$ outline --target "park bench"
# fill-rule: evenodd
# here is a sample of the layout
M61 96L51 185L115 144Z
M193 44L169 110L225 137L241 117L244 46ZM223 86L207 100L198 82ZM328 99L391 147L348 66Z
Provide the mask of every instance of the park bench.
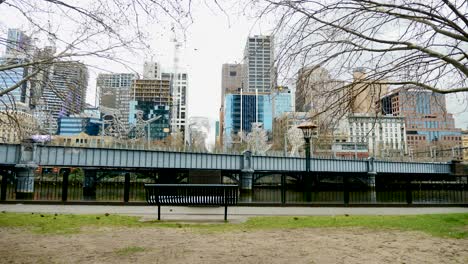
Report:
M224 214L224 220L227 220L227 207L230 205L236 205L238 201L238 185L208 184L145 184L146 198L148 204L158 206L158 220L160 220L160 209L161 205L187 206L190 205L216 205L225 207Z

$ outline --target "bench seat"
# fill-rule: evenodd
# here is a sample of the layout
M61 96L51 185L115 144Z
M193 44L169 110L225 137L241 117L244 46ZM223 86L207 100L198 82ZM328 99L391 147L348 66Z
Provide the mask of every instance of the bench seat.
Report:
M239 191L237 185L211 184L145 184L146 200L149 205L158 205L158 220L160 220L160 205L217 205L225 207L224 219L227 220L227 205L236 205L238 201Z

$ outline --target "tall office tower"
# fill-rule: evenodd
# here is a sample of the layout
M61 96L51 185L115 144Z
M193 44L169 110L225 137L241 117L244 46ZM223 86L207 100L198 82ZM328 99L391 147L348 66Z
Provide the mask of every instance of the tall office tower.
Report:
M461 129L455 128L455 124L453 115L447 112L445 97L444 95L425 90L421 88L412 86L413 87L403 87L394 90L382 97L380 101L380 106L382 114L405 117L407 143L413 150L426 148L430 145L440 146L442 148L449 148L461 145Z
M29 96L28 93L28 82L23 82L19 87L3 96L0 99L0 109L14 109L18 103L28 103ZM22 79L26 77L27 73L27 68L23 67L19 67L8 70L0 71L0 90L7 89L16 85L21 82ZM15 58L2 57L0 60L0 65L3 66L9 64L13 64L20 63L24 61L23 59Z
M43 103L39 106L40 110L48 112L56 120L60 117L81 113L85 107L86 103L86 95L88 83L88 71L86 65L80 62L74 61L65 61L54 63L49 70L47 77L43 86L41 96L39 100Z
M178 130L183 132L185 138L186 136L186 128L187 124L188 112L187 90L189 86L188 75L186 72L178 72L176 77L173 73L165 72L161 72L161 79L163 80L170 81L171 89L172 102L171 109L171 130L173 131Z
M224 117L225 125L224 130L225 136L230 136L239 132L250 132L252 128L252 123L262 123L265 130L272 131L272 100L270 94L257 94L259 95L251 94L227 94L225 97L225 110Z
M226 85L226 87L222 87L222 92L224 93L222 107L220 113L220 118L223 124L223 139L239 132L250 132L252 128L252 123L263 123L263 128L271 131L272 127L272 105L273 101L271 92L275 86L276 73L273 65L274 57L273 37L269 36L257 36L247 38L246 45L244 51L244 65L235 66L223 65L223 77L227 71L233 69L233 75L238 70L242 70L242 78L225 78L222 85ZM238 91L234 91L239 85L239 80L240 84ZM228 88L227 83L233 85Z
M28 36L22 31L18 29L8 29L8 32L6 44L6 49L5 53L6 57L21 57L25 58L26 57L26 53L30 51L31 45L31 38Z
M146 61L145 63L144 61L143 72L143 79L161 79L161 66L159 63L151 61L151 62Z
M55 134L57 131L57 122L58 118L81 113L85 107L86 94L88 82L88 71L86 65L80 62L74 61L57 62L47 68L45 72L33 80L34 86L34 102L30 106L34 108L33 114L38 120L42 133Z
M138 79L133 82L131 93L129 122L133 127L134 131L129 136L138 137L138 131L142 131L147 128L145 123L145 127L139 127L142 121L154 119L150 124L149 130L150 134L149 138L153 140L158 139L163 139L169 135L170 131L171 118L170 115L170 107L172 103L171 89L170 80L144 79Z
M343 102L342 110L345 110L346 100L345 92L340 88L344 86L344 82L338 80L332 79L330 74L324 67L304 67L298 71L298 78L296 83L295 104L296 111L308 112L310 111L318 113L323 112L325 113L322 115L330 115L336 110L331 108L333 103L336 107L338 102Z
M6 40L6 47L5 54L0 59L0 65L4 66L18 64L27 62L28 58L27 54L31 49L31 39L23 32L17 29L8 29L8 34ZM29 104L30 93L28 82L24 82L14 90L8 93L0 99L0 109L17 109L16 105L20 103ZM22 79L28 75L28 67L18 67L8 70L0 71L0 90L7 89L15 85L20 83ZM24 107L19 107L24 110Z
M219 133L218 137L220 146L223 146L224 130L225 124L224 119L225 107L224 103L226 94L235 94L240 92L240 90L243 86L242 82L243 66L242 64L222 64L222 72L221 95L221 102L219 122Z
M120 116L117 117L121 123L125 128L128 128L129 110L129 102L132 96L130 92L133 82L135 75L130 73L117 73L113 74L99 74L97 78L96 84L99 91L99 106L116 110Z
M222 67L222 82L221 86L222 96L223 99L225 94L235 93L239 93L241 88L243 87L242 81L243 81L242 77L243 71L243 64L223 64ZM222 99L222 104L224 103Z
M384 84L376 84L374 80L369 80L365 71L363 68L356 68L353 73L353 82L348 90L348 94L352 113L368 113L375 114L377 110L375 107L378 103L381 97L385 95L388 91L388 85Z
M244 92L270 92L272 88L276 86L274 82L276 78L275 68L273 67L274 57L274 53L273 36L260 36L256 35L247 39L246 45L244 51L244 60L245 64L243 77L244 83Z

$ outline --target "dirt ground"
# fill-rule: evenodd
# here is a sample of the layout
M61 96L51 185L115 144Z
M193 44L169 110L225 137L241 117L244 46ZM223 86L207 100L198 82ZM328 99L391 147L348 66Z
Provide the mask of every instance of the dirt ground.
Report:
M418 232L380 231L361 228L319 229L312 228L308 229L213 232L208 233L201 230L186 228L106 228L96 229L89 228L78 234L66 235L40 235L16 228L0 228L0 263L468 263L468 240L447 239L437 238Z

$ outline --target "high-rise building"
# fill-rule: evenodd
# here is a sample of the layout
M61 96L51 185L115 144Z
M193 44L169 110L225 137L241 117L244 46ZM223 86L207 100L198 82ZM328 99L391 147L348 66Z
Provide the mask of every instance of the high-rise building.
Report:
M178 130L184 133L184 138L186 135L186 130L188 114L188 101L187 92L189 85L188 74L185 72L178 72L176 76L174 73L165 72L161 72L161 79L163 80L170 81L171 89L172 102L171 106L171 130L173 131Z
M222 64L222 71L221 94L221 103L219 121L219 130L218 141L221 147L223 143L224 131L224 119L225 105L224 107L225 99L225 95L235 93L233 94L239 93L241 88L243 88L243 64Z
M330 114L334 109L329 108L333 102L344 102L346 97L344 91L340 88L344 86L343 81L333 79L328 71L322 67L304 67L298 71L298 78L296 83L295 104L296 111L300 111L307 112L311 111L319 113L324 111L324 115Z
M221 98L224 98L225 93L226 94L235 93L239 93L241 88L243 88L243 65L241 64L223 64L222 67L222 82L221 86L222 96ZM221 104L224 104L223 100L222 100Z
M40 99L43 105L40 106L40 110L48 112L56 120L60 117L81 113L84 109L86 104L86 94L88 82L88 71L86 65L80 62L74 61L65 61L54 63L51 67L46 81L44 84Z
M385 95L388 91L388 85L383 81L369 80L365 71L363 68L356 68L353 73L353 84L352 82L347 90L350 102L351 112L354 113L368 113L375 114L377 110L376 110L375 106L378 105L380 98Z
M305 112L310 112L318 116L322 136L326 134L332 135L334 129L342 118L344 117L349 110L349 105L348 98L344 89L344 82L339 80L333 79L328 71L322 67L304 67L298 71L298 78L296 83L295 104L296 111Z
M27 52L30 50L31 46L31 38L24 33L24 32L18 29L8 29L5 53L6 57L20 57L24 58Z
M141 130L146 128L138 127L141 123L140 122L156 118L159 118L150 123L150 139L163 139L169 135L170 131L171 114L170 107L172 103L170 80L146 79L139 79L134 81L131 91L132 97L130 101L129 122L133 127L134 130ZM135 131L133 136L136 136Z
M461 129L455 128L455 124L453 115L447 112L445 97L443 94L439 94L416 87L402 87L392 91L381 98L379 106L381 109L382 114L389 114L395 116L401 116L405 118L406 128L406 135L409 147L414 150L427 149L429 145L438 146L442 149L454 147L461 145Z
M131 96L130 92L133 82L135 75L130 73L117 73L113 74L99 74L97 78L96 84L99 91L100 106L115 109L122 116L118 117L124 126L128 128L129 110L129 103Z
M28 88L28 82L24 82L14 90L8 93L4 96L0 98L0 109L14 109L17 103L28 103L29 99ZM20 83L22 79L26 77L27 73L27 68L23 67L18 67L8 70L0 71L0 90L4 90L14 86ZM13 64L20 63L24 60L17 58L12 58L4 57L0 59L0 65Z
M19 87L8 93L0 99L0 109L15 109L17 103L22 103L29 104L30 92L28 81L20 83L28 74L28 67L16 67L8 70L0 71L0 90L8 89L19 83ZM18 29L8 29L5 54L0 59L0 64L1 66L20 64L26 62L28 58L27 54L31 49L31 38L22 31Z
M252 37L248 37L244 51L244 60L245 64L243 77L244 83L244 92L249 92L253 93L257 91L261 93L266 92L270 92L272 88L276 86L274 82L276 77L275 69L273 65L274 59L274 45L272 36L259 36L257 35Z
M225 97L225 105L224 118L225 124L224 131L227 137L233 134L236 134L241 131L246 132L250 132L252 128L252 123L262 123L265 130L272 131L272 102L270 94L241 94L227 94Z
M228 136L242 132L250 132L252 128L252 123L262 123L264 129L272 131L273 105L274 97L272 93L275 83L276 73L273 65L274 59L273 36L254 36L248 38L244 50L244 64L223 64L222 96L223 94L220 112L221 128L221 140ZM279 95L278 100L281 109L284 98ZM240 70L242 73L242 78L238 77Z

